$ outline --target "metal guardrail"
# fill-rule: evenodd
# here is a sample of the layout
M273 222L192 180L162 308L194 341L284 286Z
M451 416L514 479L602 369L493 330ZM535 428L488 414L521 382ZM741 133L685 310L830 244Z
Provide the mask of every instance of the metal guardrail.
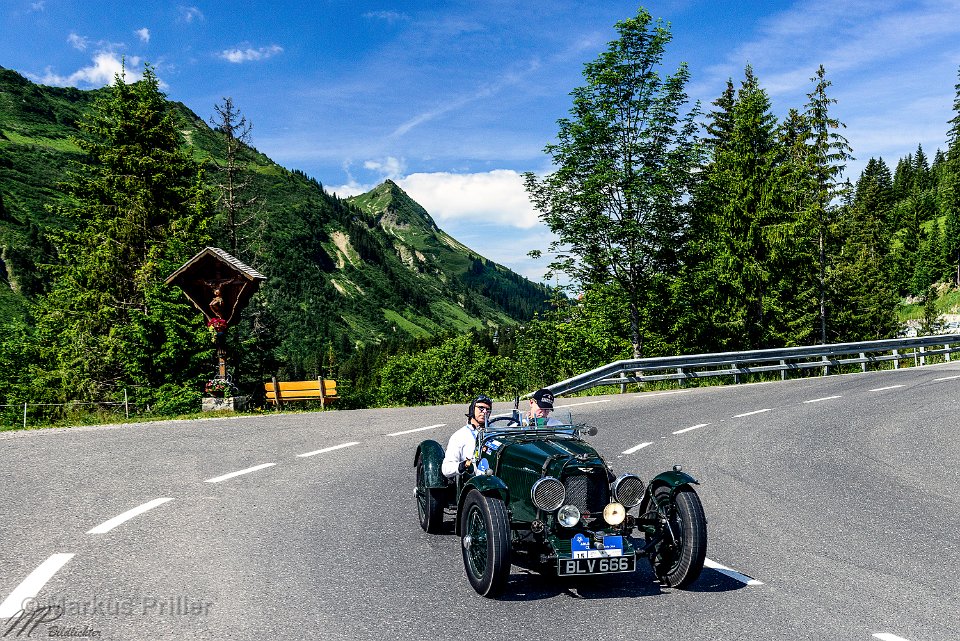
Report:
M943 355L948 362L953 352L960 352L960 334L932 336L761 350L621 360L549 386L554 395L563 395L602 385L620 385L621 393L626 392L626 384L673 380L682 381L708 377L733 375L738 384L743 375L780 371L782 380L786 378L788 372L814 368L823 368L825 374L829 374L830 368L859 363L865 373L868 365L892 361L896 370L902 360L913 359L917 365L924 365L930 356Z

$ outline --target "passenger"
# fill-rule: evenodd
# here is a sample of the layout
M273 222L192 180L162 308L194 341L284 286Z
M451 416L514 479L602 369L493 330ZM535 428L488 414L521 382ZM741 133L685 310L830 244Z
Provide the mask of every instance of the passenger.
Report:
M442 474L451 479L458 474L474 473L474 463L473 459L476 448L476 440L477 430L484 425L492 409L493 401L487 395L480 395L470 403L467 414L468 422L450 437L441 467Z
M538 389L529 400L529 411L525 419L525 425L538 427L563 425L563 422L555 418L548 416L554 407L554 395L547 389Z

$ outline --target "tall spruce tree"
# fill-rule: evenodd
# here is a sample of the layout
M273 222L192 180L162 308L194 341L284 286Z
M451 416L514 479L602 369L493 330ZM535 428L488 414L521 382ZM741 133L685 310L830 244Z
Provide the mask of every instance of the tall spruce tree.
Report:
M166 410L176 410L177 400L192 398L184 386L203 372L203 356L208 356L209 342L204 343L201 319L179 290L164 286L164 279L207 242L203 231L211 212L211 199L202 186L202 176L184 142L177 116L161 92L156 75L148 65L140 81L128 84L121 74L97 101L89 116L79 124L82 134L77 143L88 157L88 162L76 164L65 186L71 200L60 212L71 224L57 239L58 261L53 270L53 289L37 303L38 335L44 348L47 393L57 391L64 399L108 400L126 388L135 391L141 404L172 403Z
M647 334L663 324L670 280L676 272L686 216L685 202L692 170L699 162L699 146L695 136L697 107L683 114L687 99L685 88L690 75L684 63L674 74L661 77L659 69L670 34L661 21L654 22L647 10L640 9L636 17L616 24L619 35L597 59L584 66L585 85L574 89L571 117L559 120L558 142L544 148L558 170L542 179L526 173L526 188L541 218L558 238L550 247L558 253L550 269L562 271L584 287L614 281L620 286L628 302L634 357L643 356Z
M852 202L841 208L837 228L837 237L843 240L830 266L828 282L831 301L831 320L828 337L834 342L874 340L895 336L899 328L896 312L899 304L899 296L892 276L891 231L888 225L889 211L892 206L892 181L889 170L882 160L870 158L858 181Z
M825 68L821 64L811 80L816 85L808 95L808 101L805 107L805 117L808 125L809 169L814 190L808 212L810 224L815 232L817 241L819 272L819 322L821 343L827 343L827 288L826 277L830 228L836 212L835 200L841 195L843 183L839 180L848 160L852 159L851 148L847 140L838 132L846 126L830 114L830 106L838 102L826 94L832 83L826 79Z

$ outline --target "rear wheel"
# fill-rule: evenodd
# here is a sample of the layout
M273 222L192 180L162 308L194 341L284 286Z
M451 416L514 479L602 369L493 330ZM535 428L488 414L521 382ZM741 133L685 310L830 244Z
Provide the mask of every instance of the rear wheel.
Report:
M666 523L660 526L662 538L651 554L651 563L658 579L662 584L670 587L681 588L687 586L698 578L704 565L707 542L706 520L702 504L697 495L690 487L684 487L672 494L669 487L661 486L654 490L654 499L658 507L658 512L666 519Z
M504 502L500 499L483 495L476 491L472 491L465 501L461 517L461 538L463 559L466 573L471 584L478 594L491 598L501 595L509 578L511 564L510 557L510 533L508 517Z
M416 494L420 526L426 533L439 533L443 520L443 503L436 497L437 491L426 486L424 468L422 459L418 459L416 469Z

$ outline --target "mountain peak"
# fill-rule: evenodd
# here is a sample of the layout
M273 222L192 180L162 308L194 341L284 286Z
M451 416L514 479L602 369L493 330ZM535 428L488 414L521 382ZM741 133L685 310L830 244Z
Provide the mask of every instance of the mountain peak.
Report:
M392 179L387 179L382 183L366 193L346 199L369 215L375 218L380 225L386 228L411 228L435 234L439 229L435 222L426 210L414 200L396 183Z

